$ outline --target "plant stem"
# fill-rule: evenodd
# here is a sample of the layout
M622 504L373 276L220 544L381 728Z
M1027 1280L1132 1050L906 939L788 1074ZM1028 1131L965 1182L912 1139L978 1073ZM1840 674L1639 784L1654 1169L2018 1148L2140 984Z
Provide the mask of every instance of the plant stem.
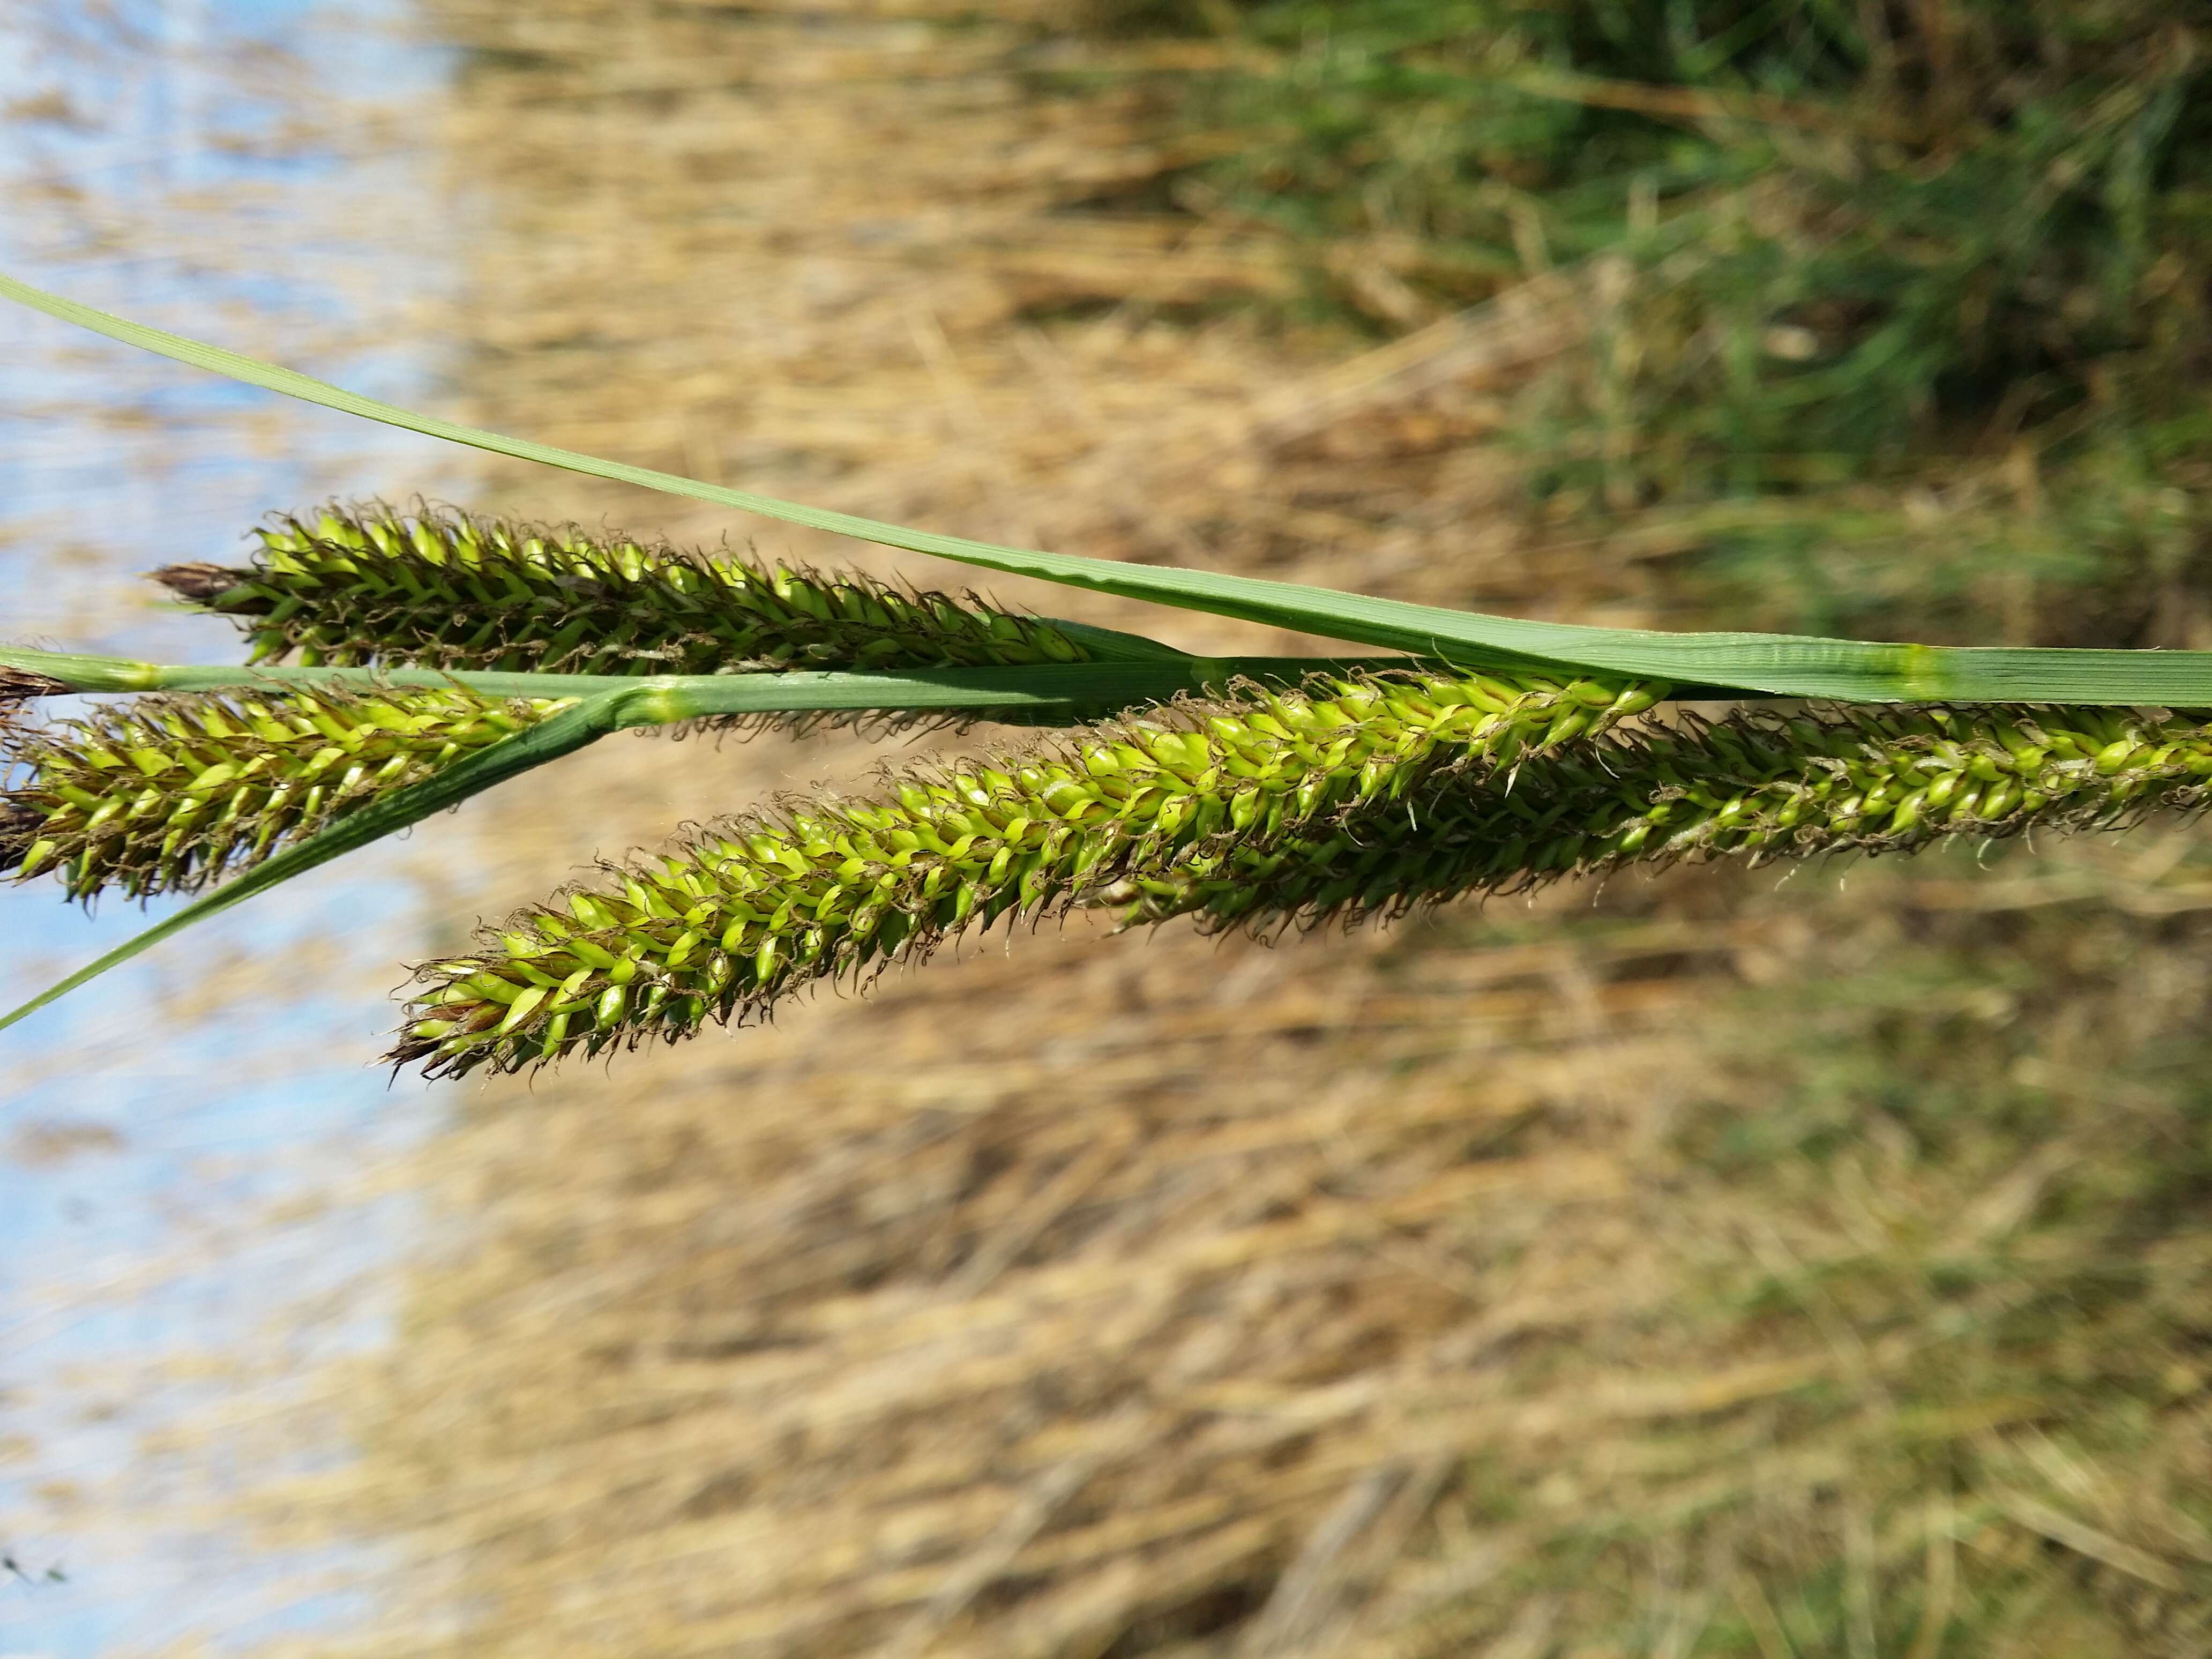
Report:
M1074 720L1224 686L1239 678L1282 685L1316 672L1401 665L1399 659L1253 657L1206 659L1180 655L1156 659L879 672L796 672L769 674L647 677L346 667L179 665L0 647L0 667L46 677L72 693L279 690L284 688L462 689L492 697L560 699L624 691L623 725L644 726L699 718L846 711L1019 710L1035 715Z

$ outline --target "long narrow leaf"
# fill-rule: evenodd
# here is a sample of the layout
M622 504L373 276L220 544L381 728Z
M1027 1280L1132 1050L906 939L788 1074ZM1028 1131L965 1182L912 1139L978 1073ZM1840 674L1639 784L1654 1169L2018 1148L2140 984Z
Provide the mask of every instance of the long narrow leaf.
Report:
M1154 660L858 672L809 671L727 676L627 677L471 671L277 666L174 665L0 647L0 667L43 676L74 693L202 691L282 687L434 688L456 686L489 696L544 698L588 696L616 690L648 691L679 701L684 712L662 718L838 712L1019 709L1075 720L1161 700L1238 677L1272 680L1350 664L1341 659L1286 658L1198 659L1179 655Z
M252 386L370 420L515 458L758 514L767 517L901 549L957 557L964 550L982 553L1013 550L799 504L508 436L400 408L283 368L122 318L45 291L0 272L0 295L112 338ZM1138 636L1080 624L1080 636L1103 655L1153 658L1176 654L1170 647Z
M1599 628L1493 617L1223 574L1127 564L1009 548L836 513L510 437L404 410L278 367L119 318L0 276L0 295L120 341L306 401L473 447L996 570L1380 647L1478 664L1514 660L1558 664L1711 687L1853 702L2022 702L2212 707L2212 653L1932 647L1749 633L1680 634Z
M1853 702L1948 702L2212 707L2212 652L2020 647L1949 647L1742 632L1678 633L1601 628L1462 612L1322 588L1174 568L1123 564L1047 553L993 550L943 554L970 564L1478 666L1565 665L1688 686Z

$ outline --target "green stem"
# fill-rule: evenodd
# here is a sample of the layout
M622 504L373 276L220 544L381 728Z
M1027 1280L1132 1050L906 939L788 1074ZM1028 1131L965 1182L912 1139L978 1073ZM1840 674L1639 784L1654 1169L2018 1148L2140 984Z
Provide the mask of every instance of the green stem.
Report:
M589 697L621 691L650 694L622 705L629 710L673 710L623 722L638 726L708 716L836 711L1021 710L1079 719L1225 684L1238 677L1280 684L1316 672L1388 665L1397 659L1252 657L1205 659L1187 656L1012 667L919 669L894 672L800 672L721 676L634 677L358 667L177 665L0 647L0 666L46 677L78 693L201 691L285 687L459 688L489 696L538 699Z

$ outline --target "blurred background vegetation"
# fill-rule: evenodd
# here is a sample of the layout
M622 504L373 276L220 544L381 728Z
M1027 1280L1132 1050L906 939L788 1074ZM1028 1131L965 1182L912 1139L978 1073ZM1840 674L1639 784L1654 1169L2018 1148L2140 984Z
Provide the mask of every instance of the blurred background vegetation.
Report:
M2161 822L2127 836L1796 872L1687 869L1355 935L1253 942L1029 936L753 1031L592 1069L455 1091L411 1170L435 1219L403 1267L397 1336L333 1373L353 1455L235 1500L275 1540L373 1541L376 1613L319 1653L1218 1656L2201 1656L2212 1639L2212 849L2194 824ZM1637 625L1778 627L1926 640L2211 647L2212 5L2045 0L1094 0L1091 5L422 0L421 27L457 54L434 131L462 205L441 406L499 429L992 539L1250 571L1457 605ZM716 750L627 742L520 782L418 862L427 955L585 860L804 776L859 775L866 748L826 737ZM490 463L467 502L850 562L852 549ZM1179 639L1283 647L1192 617Z

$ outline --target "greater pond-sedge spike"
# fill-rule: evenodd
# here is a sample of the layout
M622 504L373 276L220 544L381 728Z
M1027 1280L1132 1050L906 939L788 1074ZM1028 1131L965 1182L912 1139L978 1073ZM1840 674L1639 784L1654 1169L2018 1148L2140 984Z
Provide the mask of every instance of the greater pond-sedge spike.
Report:
M456 689L398 692L162 696L94 710L88 717L41 726L0 726L0 776L15 774L14 786L0 793L0 868L23 880L52 870L79 901L115 887L134 896L198 890L342 817L537 722L565 703L484 699Z
M706 674L793 670L1009 666L1091 660L1089 647L1049 621L996 611L972 597L899 589L856 574L831 574L764 567L735 557L434 510L413 514L333 507L311 518L287 518L259 531L259 552L250 567L176 564L154 574L195 607L234 617L252 640L252 661L344 666L376 663L447 668L611 674Z
M1644 726L1532 757L1504 783L1437 778L1396 802L1377 804L1269 843L1221 838L1164 871L1135 870L1089 902L1121 906L1132 923L1194 914L1203 927L1258 928L1363 920L1472 892L1513 891L1571 873L1607 871L1629 864L1740 856L1753 860L1844 851L1910 852L1943 838L2121 827L2151 810L2201 807L2212 776L2212 726L2204 715L2111 709L1966 707L1738 714L1714 726L1690 720L1670 731Z
M517 1069L571 1053L689 1036L706 1023L755 1017L798 988L921 957L947 936L1011 915L1040 916L1140 870L1168 870L1187 849L1224 837L1267 842L1364 803L1393 798L1440 774L1504 769L1647 708L1663 689L1607 681L1412 676L1322 677L1297 690L1179 703L1145 717L1070 734L1008 758L892 773L872 799L815 800L730 822L664 855L632 863L482 935L477 955L430 963L393 1060L423 1062L431 1074Z

